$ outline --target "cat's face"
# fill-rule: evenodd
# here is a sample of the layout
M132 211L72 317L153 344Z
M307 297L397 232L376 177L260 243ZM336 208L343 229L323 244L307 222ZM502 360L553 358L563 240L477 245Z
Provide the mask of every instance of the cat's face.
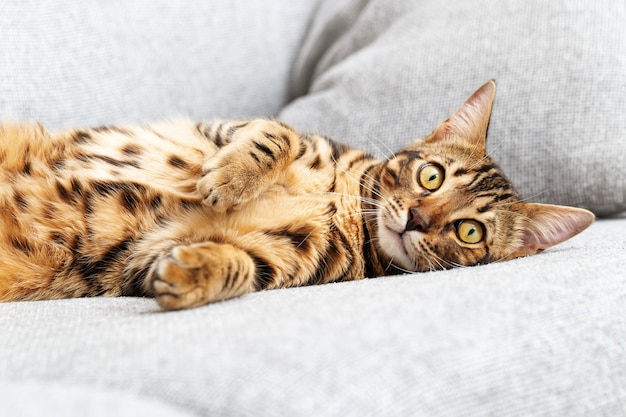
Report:
M485 138L495 92L495 83L489 82L482 87L451 117L436 128L432 135L405 148L385 163L381 172L379 188L379 208L377 216L377 234L380 250L389 262L403 269L414 271L424 271L485 263L533 254L569 238L583 230L592 223L594 215L585 210L568 207L520 202L509 180L485 153Z

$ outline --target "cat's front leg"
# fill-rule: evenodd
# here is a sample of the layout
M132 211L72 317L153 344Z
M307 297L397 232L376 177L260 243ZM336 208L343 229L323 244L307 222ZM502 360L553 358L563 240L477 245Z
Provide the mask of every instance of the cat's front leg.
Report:
M256 272L256 267L254 261L245 251L227 243L204 242L199 244L177 246L172 249L167 257L157 261L156 267L149 284L157 301L162 308L169 310L188 308L239 296L254 291L254 280Z
M234 129L228 144L207 160L203 167L203 177L199 180L197 188L205 204L220 212L236 208L256 198L271 185L275 183L288 165L295 159L301 150L302 142L299 134L284 124L274 121L262 119L256 119Z

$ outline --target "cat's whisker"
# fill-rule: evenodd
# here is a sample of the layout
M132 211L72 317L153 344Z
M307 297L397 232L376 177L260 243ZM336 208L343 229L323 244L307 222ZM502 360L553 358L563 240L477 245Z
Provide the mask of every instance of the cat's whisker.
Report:
M468 266L459 263L447 260L443 260L442 258L442 261L446 263L448 265L454 268L465 268Z
M344 219L348 219L356 217L365 217L374 218L377 216L377 212L360 213L356 212L357 213L343 213L339 214L340 217Z
M551 190L549 189L545 189L541 191L534 194L518 200L520 202L528 202L534 200L538 197L543 195L549 192Z
M341 167L334 155L331 154L331 157L336 167L341 170L341 172L354 181L361 184L361 178L357 178L348 171ZM378 191L372 188L370 188L367 190L382 200L388 202L388 198ZM384 187L374 178L367 174L363 174L363 178L366 178L372 181L376 185L380 188L384 190Z
M375 151L374 155L380 159L387 159L387 157L385 153L382 148L375 143L372 143L372 145L376 148Z
M431 255L437 259L441 262L440 264L442 267L442 269L446 269L443 264L447 265L451 267L459 268L463 268L467 266L448 260L444 259L438 255L434 253L431 252Z
M382 200L386 202L389 202L388 198L382 193L379 191L373 188L368 187L367 190ZM381 183L370 175L365 173L363 177L369 180L374 184L372 185L378 186L381 190L386 191L387 191ZM351 176L347 173L346 171L346 175Z
M486 155L481 158L470 164L471 161L475 160L476 159L474 155L474 153L473 153L466 159L465 163L470 165L470 170L474 170L483 165L485 161L490 161L490 156ZM478 151L482 153L482 150Z
M529 196L528 196L524 198L516 199L513 201L504 201L496 203L492 205L492 208L507 207L516 204L521 203L525 203L530 202L534 200L538 197L548 192L550 190L544 190ZM504 210L500 210L500 212L506 211Z
M357 195L348 194L335 192L321 192L323 193L319 193L319 195L336 195L342 197L358 199L361 201L366 203L380 208L384 208L383 204L377 200L370 198Z
M372 188L368 188L368 192L369 191L374 195L378 197L379 199L388 204L391 204L391 200L385 195L380 191L376 190ZM367 175L375 185L379 187L379 189L383 191L388 193L388 192L382 184L377 180L368 175Z
M390 159L396 156L396 152L393 151L387 144L377 137L376 137L369 135L367 137L368 140L373 140L377 142L385 148L388 153L386 155L376 143L372 143L380 154L381 155L381 159Z
M411 274L416 272L416 270L410 270L402 267L398 265L393 263L393 257L389 262L386 268L385 267L385 272L387 272L392 268L404 273Z
M490 264L500 263L503 262L507 262L505 261L509 260L506 255L504 255L500 257L489 261Z
M386 272L390 269L393 264L393 258L391 258L388 264L385 268L385 272Z
M465 163L468 163L477 159L476 157L476 153L480 154L481 152L482 154L482 149L481 149L476 145L471 148L471 152L469 156L466 159ZM471 169L475 169L477 166L481 165L484 160L488 159L486 156L477 160L473 166L471 166Z
M431 258L433 262L434 263L439 267L435 269L437 270L442 270L446 269L440 260L436 255L432 254L429 254L433 257Z
M434 263L430 258L430 257L425 254L421 253L420 254L421 259L422 259L427 262L428 267L428 271L431 272L436 271L437 269L434 264Z
M503 138L493 146L491 147L490 151L487 151L486 154L488 157L492 157L493 153L499 149L505 144L506 144L506 140Z
M431 267L435 263L440 267L436 270L440 270L449 269L445 266L452 267L465 267L467 266L451 261L447 260L438 255L424 246L420 245L425 253L419 253L423 256L431 263Z

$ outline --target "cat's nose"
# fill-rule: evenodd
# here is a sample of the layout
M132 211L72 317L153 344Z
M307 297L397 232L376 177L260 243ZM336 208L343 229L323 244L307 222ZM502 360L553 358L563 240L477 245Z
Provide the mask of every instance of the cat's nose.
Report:
M422 213L415 207L409 208L407 224L406 223L405 231L417 231L424 232L428 231L429 226L428 221L429 221L429 217L423 213Z

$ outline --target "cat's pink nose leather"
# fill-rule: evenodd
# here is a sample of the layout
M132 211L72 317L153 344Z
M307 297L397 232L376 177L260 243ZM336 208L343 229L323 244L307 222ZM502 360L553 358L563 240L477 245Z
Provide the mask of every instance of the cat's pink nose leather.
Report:
M407 223L405 227L405 231L415 231L426 232L429 227L429 219L427 215L420 213L417 207L413 207L409 209L409 210Z

